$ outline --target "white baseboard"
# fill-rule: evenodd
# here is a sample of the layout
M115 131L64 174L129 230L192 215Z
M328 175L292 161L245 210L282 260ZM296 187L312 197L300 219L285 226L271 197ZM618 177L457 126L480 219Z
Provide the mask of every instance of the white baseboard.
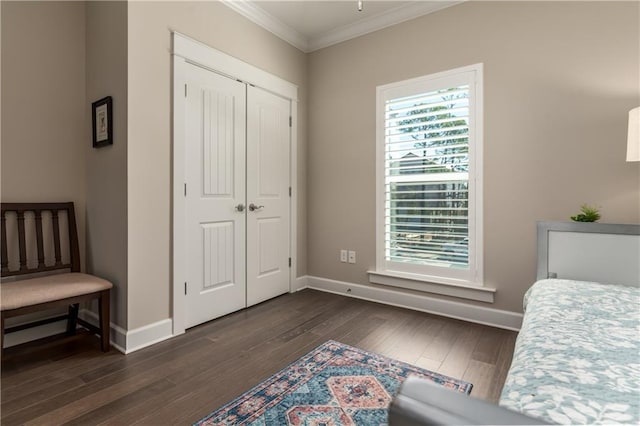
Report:
M126 341L127 331L121 327L111 322L110 325L110 342L113 347L122 353L126 353ZM97 327L99 327L99 319L97 314L87 309L81 309L79 313L79 317L84 320Z
M347 296L385 304L411 309L443 316L515 331L519 331L522 322L523 314L514 312L501 310L420 295L412 294L395 289L388 289L346 282L311 276L306 277L308 288Z
M14 332L9 334L5 334L4 337L3 347L5 348L25 343L31 341L66 332L66 319L52 323L46 324L40 326Z
M172 328L172 319L166 319L145 326L130 330L126 330L113 323L110 323L111 333L111 344L119 351L125 354L128 354L167 339L173 337ZM80 312L79 316L97 327L98 321L98 315L91 311L84 309Z
M308 287L308 276L304 275L306 276L297 277L291 287L291 291L289 292L293 293L301 290Z
M127 331L127 349L125 353L127 354L155 344L173 337L173 322L170 318L131 330Z

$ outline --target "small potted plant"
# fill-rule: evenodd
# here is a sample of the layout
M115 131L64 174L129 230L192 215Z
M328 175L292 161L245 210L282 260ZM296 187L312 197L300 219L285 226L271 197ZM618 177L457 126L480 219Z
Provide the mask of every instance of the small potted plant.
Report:
M580 213L574 216L570 216L572 220L578 222L594 222L598 221L601 217L598 208L590 206L586 204L583 204L580 209Z

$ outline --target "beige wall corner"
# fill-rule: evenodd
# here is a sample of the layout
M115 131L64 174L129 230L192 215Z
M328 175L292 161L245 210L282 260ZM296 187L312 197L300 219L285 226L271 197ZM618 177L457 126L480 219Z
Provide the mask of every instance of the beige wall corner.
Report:
M85 2L1 2L2 14L1 28L2 82L2 133L1 196L3 202L73 201L75 206L82 264L83 270L85 263L85 210L86 198L85 169L86 118L85 89Z
M86 94L87 124L84 148L86 155L86 204L86 255L88 272L109 280L113 283L111 319L113 323L126 329L127 323L127 135L127 15L128 11L127 2L119 1L92 1L86 3ZM92 148L91 103L110 95L113 100L113 144L102 148Z
M306 58L304 54L218 2L128 2L128 148L127 152L128 254L128 329L137 328L171 317L171 150L171 30L177 31L298 85L300 102L298 132L299 213L298 234L298 274L306 274L305 196L306 122Z
M536 220L567 220L584 202L602 206L603 222L640 223L640 163L625 163L627 112L640 104L640 18L638 2L469 2L312 53L309 61L308 234L308 275L368 285L366 271L375 268L375 86L477 63L484 63L484 257L485 285L498 288L492 308L520 312L523 293L534 282L536 259ZM339 249L357 250L358 264L351 265L338 262Z

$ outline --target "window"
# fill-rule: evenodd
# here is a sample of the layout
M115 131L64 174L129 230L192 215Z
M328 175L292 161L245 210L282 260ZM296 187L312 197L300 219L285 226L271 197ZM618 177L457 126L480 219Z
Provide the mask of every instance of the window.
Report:
M481 124L482 64L471 66L378 87L377 92L377 255L376 272L400 276L408 274L414 279L444 284L482 285L481 165L482 139Z

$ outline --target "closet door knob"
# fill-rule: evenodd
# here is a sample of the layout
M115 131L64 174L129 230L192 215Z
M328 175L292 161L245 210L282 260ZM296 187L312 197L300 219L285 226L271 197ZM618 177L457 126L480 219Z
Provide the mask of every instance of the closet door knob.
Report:
M235 205L235 210L239 212L243 212L245 210L245 206L241 203L236 206Z
M251 212L259 210L265 207L263 205L257 206L253 203L251 203L248 208Z

